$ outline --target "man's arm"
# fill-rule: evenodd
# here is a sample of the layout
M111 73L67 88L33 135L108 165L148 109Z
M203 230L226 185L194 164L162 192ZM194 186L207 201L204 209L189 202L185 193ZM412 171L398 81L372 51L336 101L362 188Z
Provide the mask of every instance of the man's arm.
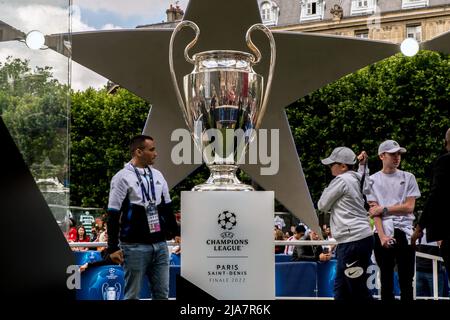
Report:
M394 240L395 241L392 237L387 236L384 231L382 220L381 216L373 216L374 224L375 227L382 246L386 248L390 247L390 241ZM369 209L369 214L372 218L372 215L370 215L370 211L373 208L381 208L377 202L375 201L369 201L370 210Z
M165 203L170 203L171 201L171 199L167 182L166 181L165 179L163 184L162 191L162 196L164 197Z
M372 205L369 211L370 217L374 217L383 215L384 214L392 215L403 216L410 214L413 214L414 211L416 198L414 197L407 197L404 203L390 206L384 207L377 205ZM382 212L386 209L383 208L387 208L387 212L386 213Z
M318 209L323 212L328 212L337 200L346 192L347 188L344 181L341 178L337 177L332 180L327 188L323 192L318 202Z
M415 178L412 174L408 173L404 173L405 181L406 185L405 188L405 200L403 203L397 204L387 207L379 208L381 207L373 207L369 212L371 217L378 216L382 214L386 215L390 215L405 216L409 214L413 214L415 206L415 200L421 196L420 191Z
M321 245L316 245L318 246L313 246L313 250L315 257L315 261L319 261L324 262L329 261L331 258L331 254L330 252L326 253L323 252L323 249Z
M411 237L411 245L414 250L416 250L416 244L417 240L421 239L423 236L423 230L419 224L417 224Z
M118 250L119 250L119 239L120 221L119 223L120 215L120 211L115 209L109 208L108 207L107 214L107 227L108 241L108 245L107 249L108 253L112 253Z
M107 212L107 224L108 246L108 253L113 253L119 250L119 245L120 215L120 210L125 199L127 195L128 190L128 186L127 182L116 174L111 181L111 187L109 197L108 207Z
M294 249L292 260L297 261L317 261L317 259L312 250L312 246L296 246Z
M432 178L429 197L425 203L423 212L419 217L418 222L411 238L411 245L415 248L417 240L423 238L423 231L430 223L431 216L438 213L440 209L434 208L438 202L446 202L444 199L449 196L447 194L450 189L450 156L439 157L433 169Z
M376 229L382 246L386 248L390 247L390 243L391 241L395 241L393 237L388 236L385 234L382 222L382 218L380 216L376 216L375 218L374 216L374 224Z
M168 185L166 181L164 180L161 197L161 202L158 206L158 211L163 222L164 220L163 226L166 230L162 230L166 233L166 239L174 239L174 238L179 240L180 232L180 228L176 221L173 207L170 196Z
M437 213L436 209L432 208L437 204L435 203L443 202L444 197L448 197L447 193L450 188L450 156L447 155L439 158L436 163L433 169L432 182L431 181L430 192L429 197L425 203L423 212L419 218L418 224L422 229L426 228L429 222L430 216Z
M364 174L364 181L362 193L365 195L369 195L371 192L371 186L370 171L368 165L368 156L366 152L362 151L357 157L359 162L358 171L359 174L363 177Z
M161 219L162 223L163 230L166 234L167 239L172 239L180 236L180 228L176 221L176 220L172 204L171 202L167 203L164 202L165 198L163 195L161 199L162 199L161 203L157 206L159 215Z

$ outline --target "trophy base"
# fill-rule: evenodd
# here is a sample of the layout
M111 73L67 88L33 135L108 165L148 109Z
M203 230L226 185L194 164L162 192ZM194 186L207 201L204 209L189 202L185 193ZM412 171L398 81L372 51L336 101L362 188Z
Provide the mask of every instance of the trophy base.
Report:
M191 189L194 191L254 191L254 188L241 182L236 176L236 171L238 167L235 165L212 165L208 167L210 168L211 174L207 181L203 184L198 185Z

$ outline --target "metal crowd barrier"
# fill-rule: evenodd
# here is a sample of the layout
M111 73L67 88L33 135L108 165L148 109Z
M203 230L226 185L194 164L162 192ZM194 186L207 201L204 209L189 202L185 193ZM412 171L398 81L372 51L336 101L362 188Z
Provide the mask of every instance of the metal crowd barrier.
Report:
M76 247L90 248L103 247L107 247L107 242L69 242L69 245L71 248ZM179 245L174 241L167 241L168 246L174 246Z
M438 278L438 261L439 261L443 262L443 258L438 256L428 254L416 251L416 257L427 258L425 259L430 259L432 260L433 280L433 299L435 300L439 300ZM414 298L416 298L416 274L415 272L413 285L414 291Z
M295 245L293 246L302 245L337 245L337 242L332 240L331 241L325 240L301 240L287 241L275 240L273 245ZM89 248L96 247L106 247L108 243L104 242L71 242L69 243L70 247L85 247ZM167 241L168 246L173 246L178 245L175 241Z
M444 262L443 261L442 257L432 255L420 252L416 252L416 257L426 258L432 260L433 288L433 299L436 300L442 299L446 300L450 299L446 297L439 297L438 282L438 261ZM332 240L295 240L291 241L279 240L275 240L274 245L296 246L309 245L337 245L337 242ZM90 248L107 247L107 242L71 242L69 244L71 248L76 247ZM311 299L328 300L334 298L320 297L275 297L278 299ZM416 277L414 274L414 280L413 284L414 290L414 298L416 298ZM174 241L168 241L167 243L169 247L179 245L179 244Z

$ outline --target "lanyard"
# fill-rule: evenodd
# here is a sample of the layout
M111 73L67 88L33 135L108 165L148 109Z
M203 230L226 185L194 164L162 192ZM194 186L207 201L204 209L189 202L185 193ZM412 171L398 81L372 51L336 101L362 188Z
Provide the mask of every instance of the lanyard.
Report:
M155 189L153 181L153 175L150 167L147 167L149 172L150 186L150 188L145 188L145 187L140 174L136 167L133 164L132 166L135 172L141 188L142 193L143 201L148 200L146 201L151 202L152 198L154 202L156 202L156 196ZM151 189L152 197L150 199L149 189ZM145 167L144 169L144 177L145 175ZM147 184L148 186L148 182L146 178Z

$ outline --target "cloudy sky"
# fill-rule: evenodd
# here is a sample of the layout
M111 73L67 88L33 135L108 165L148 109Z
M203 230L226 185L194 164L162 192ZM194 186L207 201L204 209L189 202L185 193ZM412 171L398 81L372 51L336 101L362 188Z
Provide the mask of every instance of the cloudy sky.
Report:
M84 31L113 29L134 28L138 25L162 22L166 17L165 11L171 4L175 4L175 0L72 0L72 6L69 6L69 0L0 0L0 20L25 33L34 30L38 30L45 34L62 33L68 31L69 18L69 11L72 18L72 31ZM11 56L30 60L30 64L34 66L53 66L54 74L62 83L67 83L67 59L52 50L31 50L22 43L17 41L0 42L0 63L4 62L7 56ZM103 87L107 80L95 73L73 62L72 67L72 87L76 90L83 90L90 86L97 88ZM188 0L177 1L181 8L185 11Z

